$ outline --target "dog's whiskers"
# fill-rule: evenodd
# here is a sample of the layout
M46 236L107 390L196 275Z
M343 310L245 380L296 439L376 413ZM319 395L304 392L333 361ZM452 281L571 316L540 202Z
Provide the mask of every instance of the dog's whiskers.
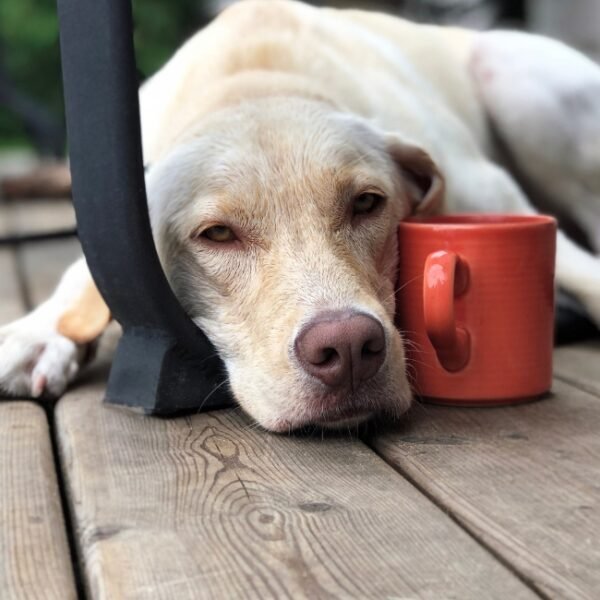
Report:
M202 410L204 406L211 396L215 393L224 385L228 383L228 377L214 387L204 398L200 404L197 410L199 414Z
M385 304L391 297L396 295L406 287L411 284L420 279L423 278L423 274L420 274L409 280L405 282L397 288L396 288L387 296L383 299L381 301L382 304ZM378 291L382 290L381 285Z

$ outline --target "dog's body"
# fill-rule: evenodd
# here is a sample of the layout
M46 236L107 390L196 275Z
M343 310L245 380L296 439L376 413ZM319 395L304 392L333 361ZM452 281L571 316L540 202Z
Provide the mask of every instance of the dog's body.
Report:
M505 168L491 126L499 134L522 175L547 199L578 220L597 250L600 246L600 68L558 42L515 32L481 33L417 25L393 17L356 11L316 9L296 2L249 0L229 8L214 23L187 42L141 90L142 129L151 220L159 254L174 291L192 318L206 331L225 361L232 389L240 404L265 427L280 431L310 423L338 426L361 420L380 410L400 415L410 403L401 336L393 327L397 221L414 212L534 212L531 203ZM95 291L83 260L68 270L55 295L32 314L0 330L0 388L18 395L60 394L76 372L85 346L102 332L109 314ZM578 297L600 325L600 261L558 234L557 283Z

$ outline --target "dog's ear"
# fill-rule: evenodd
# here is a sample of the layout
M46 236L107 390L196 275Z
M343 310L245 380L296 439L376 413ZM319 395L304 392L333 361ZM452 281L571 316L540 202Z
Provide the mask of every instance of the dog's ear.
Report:
M401 172L407 190L413 214L432 214L440 212L443 205L445 184L444 178L428 153L416 146L402 142L396 135L388 135L387 140L388 151Z

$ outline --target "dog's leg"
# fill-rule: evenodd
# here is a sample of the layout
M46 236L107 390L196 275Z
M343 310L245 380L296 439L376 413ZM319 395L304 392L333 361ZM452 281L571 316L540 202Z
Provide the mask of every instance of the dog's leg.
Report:
M37 397L43 396L56 397L62 394L68 384L74 377L88 354L90 346L106 327L110 319L110 314L94 284L84 259L80 259L67 270L53 295L31 313L20 319L0 328L0 393L14 396Z
M485 159L478 159L471 162L465 162L463 171L466 175L457 184L450 183L449 187L456 187L447 207L448 212L482 212L528 214L537 214L535 209L525 194L506 170ZM599 327L600 325L600 258L592 255L577 245L559 230L557 240L556 279L559 286L579 299Z
M583 228L596 251L600 253L600 67L583 55L559 42L535 35L513 32L490 32L476 35L470 66L483 102L500 138L504 143L522 175L552 204L571 217Z
M600 68L579 53L560 43L538 36L513 32L490 32L476 35L470 67L486 109L498 133L520 170L547 199L576 220L600 251ZM559 232L557 251L556 277L559 285L579 298L595 321L600 326L600 259L588 253Z

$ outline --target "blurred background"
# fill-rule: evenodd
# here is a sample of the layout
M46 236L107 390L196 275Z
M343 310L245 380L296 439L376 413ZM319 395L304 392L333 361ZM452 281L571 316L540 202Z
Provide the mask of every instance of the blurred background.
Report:
M11 269L22 302L19 311L27 310L36 305L57 281L64 268L80 251L75 235L75 220L69 197L69 179L65 163L66 147L57 20L55 0L1 0L0 5L0 323L15 317L3 310L3 300L8 292L3 291L2 265ZM524 29L560 38L600 62L600 0L377 0L370 2L358 0L314 0L312 4L380 10L424 22L458 25L482 30L497 27ZM157 70L183 41L235 0L133 0L134 36L140 81Z
M0 5L0 150L30 148L45 156L62 156L65 151L59 52L55 0L4 0ZM313 3L383 10L421 21L456 24L479 29L498 26L524 28L558 37L600 59L600 0L384 0L370 2L333 0ZM141 78L153 73L182 41L222 10L232 0L134 0L135 40Z

